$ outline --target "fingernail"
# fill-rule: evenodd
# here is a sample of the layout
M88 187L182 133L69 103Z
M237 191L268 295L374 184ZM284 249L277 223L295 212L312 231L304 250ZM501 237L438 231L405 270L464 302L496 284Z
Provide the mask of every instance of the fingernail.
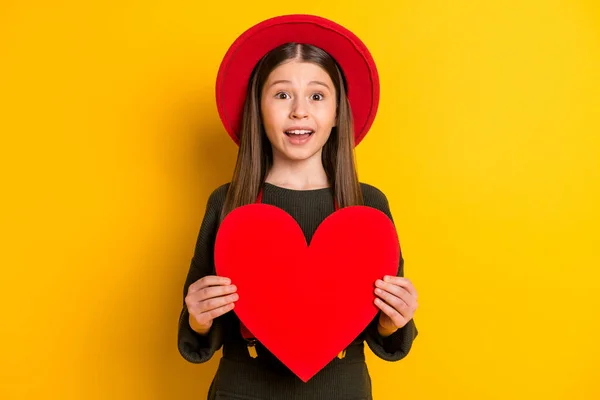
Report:
M231 286L232 290L235 290L233 291L237 290L237 287L235 285L233 285Z
M380 285L383 284L383 281L379 279L376 280L376 285Z
M384 292L380 289L378 288L377 288L376 290L375 288L375 293L380 294Z
M386 275L385 277L384 275L384 279L387 283L390 279L390 277Z

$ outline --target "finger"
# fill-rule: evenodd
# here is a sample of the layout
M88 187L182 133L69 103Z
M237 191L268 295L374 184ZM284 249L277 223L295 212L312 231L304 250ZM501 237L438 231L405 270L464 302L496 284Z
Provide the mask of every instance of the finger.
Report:
M212 275L208 275L198 280L190 285L188 289L188 293L196 292L206 287L210 286L223 285L227 285L231 283L231 281L229 278L218 276Z
M375 298L375 305L384 313L390 318L396 327L400 327L404 325L407 321L404 316L388 304L379 298Z
M415 300L411 294L404 288L393 283L388 283L380 280L376 280L376 287L393 294L397 297L401 298L403 300L408 304L411 304L417 301Z
M386 283L376 284L377 288L376 290L376 294L378 293L377 289L383 290L385 292L389 293L403 301L407 305L413 310L417 308L417 299L410 293L403 288L395 285Z
M375 290L376 295L383 300L387 304L393 308L398 312L404 317L409 317L411 312L411 308L408 303L392 294L383 290L379 288Z
M418 297L417 292L414 286L410 280L408 278L395 276L385 276L384 279L385 282L392 283L403 288L413 295L416 299Z
M215 306L214 300L226 298L227 303L232 299L237 302L237 293L235 293L237 289L235 285L227 285L225 286L214 286L202 289L201 290L187 295L185 301L188 309L192 310L195 312L203 312L217 307L223 305L217 301L217 305ZM204 304L208 301L213 301L208 305ZM232 297L227 298L228 295Z
M230 303L228 304L202 313L196 318L199 324L203 324L204 325L215 319L220 316L230 311L235 307L235 303Z
M198 303L196 307L198 311L203 312L208 312L210 311L237 301L239 299L239 295L236 293L234 293L229 295L212 298Z
M202 301L213 298L227 295L233 293L237 291L237 287L234 285L222 285L220 286L214 286L206 287L195 292L190 295L192 301Z
M234 294L237 290L236 285L226 285L224 286L213 286L200 289L199 291L188 294L185 299L188 309L198 312L197 309L201 312L205 311L209 309L216 308L216 306L212 306L213 302L208 307L204 304L207 301L215 299L219 299L225 296ZM235 296L231 298L238 299Z

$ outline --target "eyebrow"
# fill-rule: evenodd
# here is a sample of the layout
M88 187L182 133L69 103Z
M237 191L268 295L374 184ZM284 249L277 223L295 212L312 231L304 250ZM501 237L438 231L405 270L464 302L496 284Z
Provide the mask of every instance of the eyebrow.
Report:
M323 86L330 90L331 90L329 86L325 83L321 81L311 81L310 80L309 85L314 84ZM270 86L273 86L280 83L291 83L291 81L287 80L276 80L278 81L274 81Z

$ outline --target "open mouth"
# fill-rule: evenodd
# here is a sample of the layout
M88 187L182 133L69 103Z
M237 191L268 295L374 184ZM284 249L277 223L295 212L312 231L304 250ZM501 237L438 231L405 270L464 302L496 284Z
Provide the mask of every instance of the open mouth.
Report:
M315 132L314 130L308 129L291 129L293 130L288 130L284 132L287 137L290 144L295 145L303 145L307 143Z
M308 137L314 133L314 131L312 130L306 130L302 129L304 130L289 130L284 132L288 137L293 138L304 138Z

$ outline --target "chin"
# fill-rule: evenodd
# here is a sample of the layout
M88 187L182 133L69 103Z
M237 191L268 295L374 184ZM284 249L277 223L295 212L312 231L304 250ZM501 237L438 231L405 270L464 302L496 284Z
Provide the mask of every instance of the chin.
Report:
M284 154L284 157L289 160L294 161L302 161L307 160L315 156L316 156L316 152L312 152L308 153L304 152L302 153L298 152L294 152L291 154Z
M291 161L302 161L307 160L313 157L318 156L320 157L320 150L322 150L318 148L316 149L284 149L279 151L280 155L284 158Z

